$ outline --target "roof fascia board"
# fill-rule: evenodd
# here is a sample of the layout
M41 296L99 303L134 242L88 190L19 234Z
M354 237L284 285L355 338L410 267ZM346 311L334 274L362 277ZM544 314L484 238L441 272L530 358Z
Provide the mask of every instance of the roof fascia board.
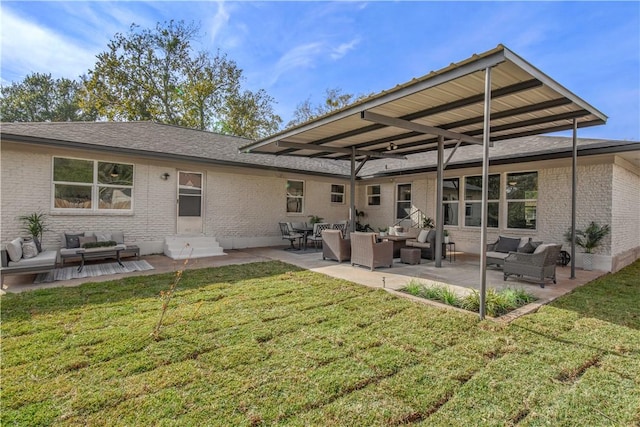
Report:
M449 70L438 72L432 77L428 77L413 84L397 89L373 99L359 104L355 104L351 107L341 111L319 118L299 127L272 136L248 145L239 148L240 151L247 153L254 149L282 140L358 113L363 110L368 110L415 93L441 84L446 82L496 65L505 61L504 52L504 47L485 56Z
M490 166L506 165L567 158L571 158L573 154L572 149L570 148L560 151L551 151L530 155L525 155L518 157L510 156L502 156L497 158L489 159ZM583 157L607 154L614 154L637 151L640 151L640 143L636 143L637 147L632 144L619 146L597 147L586 147L578 149L578 157ZM376 173L362 177L363 180L384 178L407 175L436 172L437 168L435 165L425 167ZM474 159L468 161L452 163L448 165L448 170L482 167L482 161Z
M571 100L582 108L589 111L598 117L606 123L608 117L597 109L564 87L544 73L516 54L507 48L505 47L503 52L505 59L512 62L516 65L541 81L546 85L563 96Z
M76 149L94 151L116 155L130 155L160 160L176 160L188 162L193 162L202 164L268 170L291 173L326 177L342 179L350 179L350 176L346 174L336 174L287 168L227 161L215 160L176 154L169 154L143 150L137 150L128 148L94 145L83 143L39 138L26 136L7 134L2 133L1 138L2 142L13 142L50 147Z
M341 147L318 146L306 144L296 143L285 141L277 141L275 145L287 148L293 148L297 150L325 151L333 153L342 153L349 154L354 153L359 156L364 156L377 158L400 159L406 160L406 156L362 150L352 150L351 148Z
M438 135L446 138L480 145L482 144L482 140L463 134L435 127L412 122L398 118L390 117L368 111L361 111L361 119L385 125L423 133L425 134Z

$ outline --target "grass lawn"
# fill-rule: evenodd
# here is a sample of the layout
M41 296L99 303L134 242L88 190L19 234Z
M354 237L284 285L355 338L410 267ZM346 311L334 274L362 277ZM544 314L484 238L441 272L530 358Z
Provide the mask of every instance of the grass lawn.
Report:
M296 268L280 261L186 271L166 314L158 342L151 335L161 311L160 291L168 289L173 275L144 276L82 286L4 295L1 300L2 340L1 425L216 425L225 426L282 425L356 426L412 424L434 426L631 426L640 424L640 262L579 289L556 303L506 325L478 320L477 315L425 306L386 293Z

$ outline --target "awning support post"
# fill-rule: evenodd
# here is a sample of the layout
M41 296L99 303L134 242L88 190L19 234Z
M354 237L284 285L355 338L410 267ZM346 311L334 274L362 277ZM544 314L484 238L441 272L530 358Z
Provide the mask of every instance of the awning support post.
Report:
M480 247L480 261L481 277L479 314L480 320L484 320L485 316L486 300L486 279L487 235L488 205L488 180L489 158L490 134L491 91L491 67L485 69L484 108L483 146L482 186L481 229Z
M438 138L437 161L437 178L436 201L436 233L435 248L432 248L435 259L435 267L441 267L442 259L443 227L444 225L443 216L443 205L442 201L443 197L443 174L444 166L443 168L444 148L444 137L440 135Z
M572 199L571 222L571 268L570 279L575 279L575 260L576 224L576 218L577 202L576 198L577 186L577 119L573 118L573 128L572 167Z
M350 167L350 200L349 219L349 223L350 231L353 232L356 230L355 226L355 221L356 217L355 212L355 179L357 173L355 163L356 150L354 145L351 150Z

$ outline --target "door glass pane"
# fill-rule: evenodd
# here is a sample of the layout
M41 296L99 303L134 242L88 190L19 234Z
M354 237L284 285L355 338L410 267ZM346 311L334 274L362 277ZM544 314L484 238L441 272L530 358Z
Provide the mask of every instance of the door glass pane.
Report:
M194 189L202 189L202 175L198 173L188 173L180 172L179 185L181 189L185 188Z
M197 196L179 195L179 216L190 217L197 217L201 216L201 196Z

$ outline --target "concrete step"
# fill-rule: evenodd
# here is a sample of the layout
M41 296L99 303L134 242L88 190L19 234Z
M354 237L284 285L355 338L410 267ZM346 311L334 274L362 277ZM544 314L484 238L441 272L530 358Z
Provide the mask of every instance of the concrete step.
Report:
M225 255L222 248L217 241L215 237L198 235L199 236L176 236L166 237L164 241L164 254L171 259L191 259L215 256Z

